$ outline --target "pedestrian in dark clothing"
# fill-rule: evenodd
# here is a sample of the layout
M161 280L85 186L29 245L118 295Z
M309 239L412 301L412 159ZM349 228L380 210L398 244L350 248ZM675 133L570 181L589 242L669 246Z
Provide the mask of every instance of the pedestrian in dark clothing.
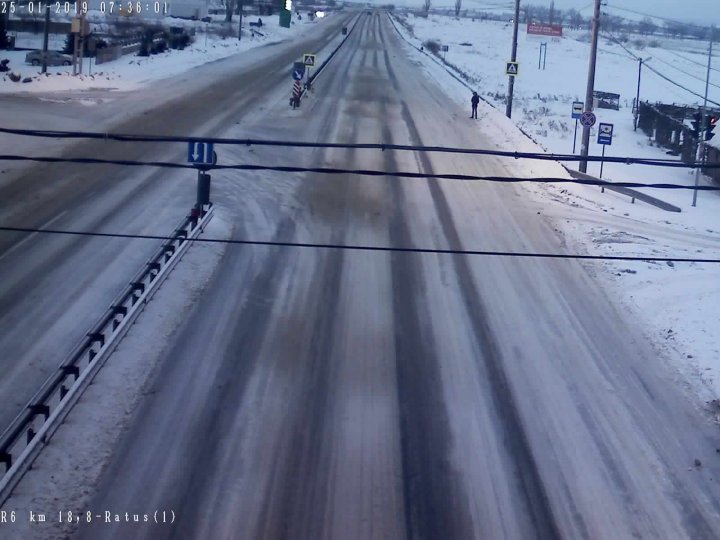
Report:
M471 118L477 119L477 109L479 102L480 99L477 93L478 92L473 92L473 94L471 100L471 102L472 110L470 119Z

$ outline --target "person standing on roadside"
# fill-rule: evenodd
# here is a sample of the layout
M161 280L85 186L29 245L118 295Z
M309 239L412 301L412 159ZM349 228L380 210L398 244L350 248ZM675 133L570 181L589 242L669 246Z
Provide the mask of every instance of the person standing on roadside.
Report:
M471 118L477 119L477 110L479 102L479 95L474 90L471 100L472 111L471 112Z

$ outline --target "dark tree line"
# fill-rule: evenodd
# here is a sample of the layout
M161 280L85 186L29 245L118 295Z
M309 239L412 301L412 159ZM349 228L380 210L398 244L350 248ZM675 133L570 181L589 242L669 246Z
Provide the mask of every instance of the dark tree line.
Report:
M650 16L638 21L625 19L619 16L604 12L601 21L602 29L614 33L622 32L635 33L643 35L664 35L676 38L692 38L704 40L709 39L710 28L677 21L666 21L657 24ZM562 24L572 29L591 28L591 17L585 17L575 9L560 10L554 8L554 1L549 6L527 5L521 6L521 22L525 23L530 22L549 24Z

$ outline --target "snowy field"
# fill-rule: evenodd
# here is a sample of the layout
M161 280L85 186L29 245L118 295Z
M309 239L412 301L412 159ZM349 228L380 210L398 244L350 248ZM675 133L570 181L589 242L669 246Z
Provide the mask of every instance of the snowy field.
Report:
M217 32L218 25L209 25L169 18L163 21L169 25L194 25L196 29L195 42L183 50L172 50L147 57L139 57L135 54L126 55L115 61L97 65L91 57L83 60L83 75L72 76L72 67L54 66L48 68L48 75L41 75L39 67L34 67L24 62L27 51L0 51L0 60L6 58L10 60L9 66L12 72L20 74L22 78L31 77L31 83L12 82L5 72L0 75L0 93L69 91L76 90L135 90L151 82L167 78L204 64L260 46L296 38L324 20L319 18L312 21L305 17L298 21L294 20L289 29L279 27L277 16L264 18L265 23L259 30L263 35L250 35L248 23L256 21L256 17L248 17L244 19L242 40L238 41L236 37L221 38ZM17 47L40 48L42 36L23 35L17 42ZM54 36L50 43L49 49L61 50L64 44L64 37ZM237 17L232 25L237 32Z
M586 186L528 184L528 190L547 203L547 214L566 238L569 252L604 255L720 258L720 193L699 192L697 207L692 207L692 191L644 190L652 195L682 208L682 213L670 213L641 203L633 204L625 196ZM649 323L648 332L668 358L674 359L683 375L708 400L720 397L720 341L715 327L720 314L720 266L708 264L625 262L607 262L602 276L617 293L624 306ZM538 69L539 41L527 37L521 24L518 51L520 73L515 83L513 121L547 151L572 154L574 121L571 117L571 102L584 99L590 47L588 32L569 32L558 42L548 41L545 69ZM442 69L428 54L417 53L429 75L439 79L453 98L469 106L470 92L444 70L467 73L471 85L495 110L481 103L477 129L496 124L505 110L504 97L507 91L505 64L511 54L512 24L432 15L427 18L399 14L397 28L416 48L429 39L450 47L444 59L455 67ZM610 39L600 39L595 89L620 94L620 111L597 109L598 121L615 125L613 144L607 148L606 155L666 158L665 150L655 146L641 131L633 131L632 103L637 89L638 62ZM631 36L626 47L637 56L652 57L648 64L664 75L702 96L707 62L707 42ZM605 163L602 178L618 181L664 182L692 185L695 176L692 170ZM648 69L643 69L640 94L642 100L692 105L702 100L666 81ZM509 126L498 135L497 148L538 152L537 147ZM709 99L720 102L720 79L714 59ZM542 175L543 163L528 163L528 174ZM593 128L590 153L599 156L602 148L595 143L597 135ZM588 173L599 176L600 163L589 163ZM577 153L581 145L578 129Z

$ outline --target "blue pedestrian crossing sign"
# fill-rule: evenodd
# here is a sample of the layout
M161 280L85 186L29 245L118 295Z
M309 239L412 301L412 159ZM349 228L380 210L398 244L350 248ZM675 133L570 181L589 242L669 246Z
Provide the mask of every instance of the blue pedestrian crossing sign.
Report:
M611 145L613 136L614 125L607 123L600 123L598 127L598 134L597 143L603 145Z
M188 163L207 165L214 163L214 145L212 142L198 141L190 141L188 144Z
M306 66L311 67L315 66L315 61L316 55L314 54L309 54L307 53L303 55L303 64Z

